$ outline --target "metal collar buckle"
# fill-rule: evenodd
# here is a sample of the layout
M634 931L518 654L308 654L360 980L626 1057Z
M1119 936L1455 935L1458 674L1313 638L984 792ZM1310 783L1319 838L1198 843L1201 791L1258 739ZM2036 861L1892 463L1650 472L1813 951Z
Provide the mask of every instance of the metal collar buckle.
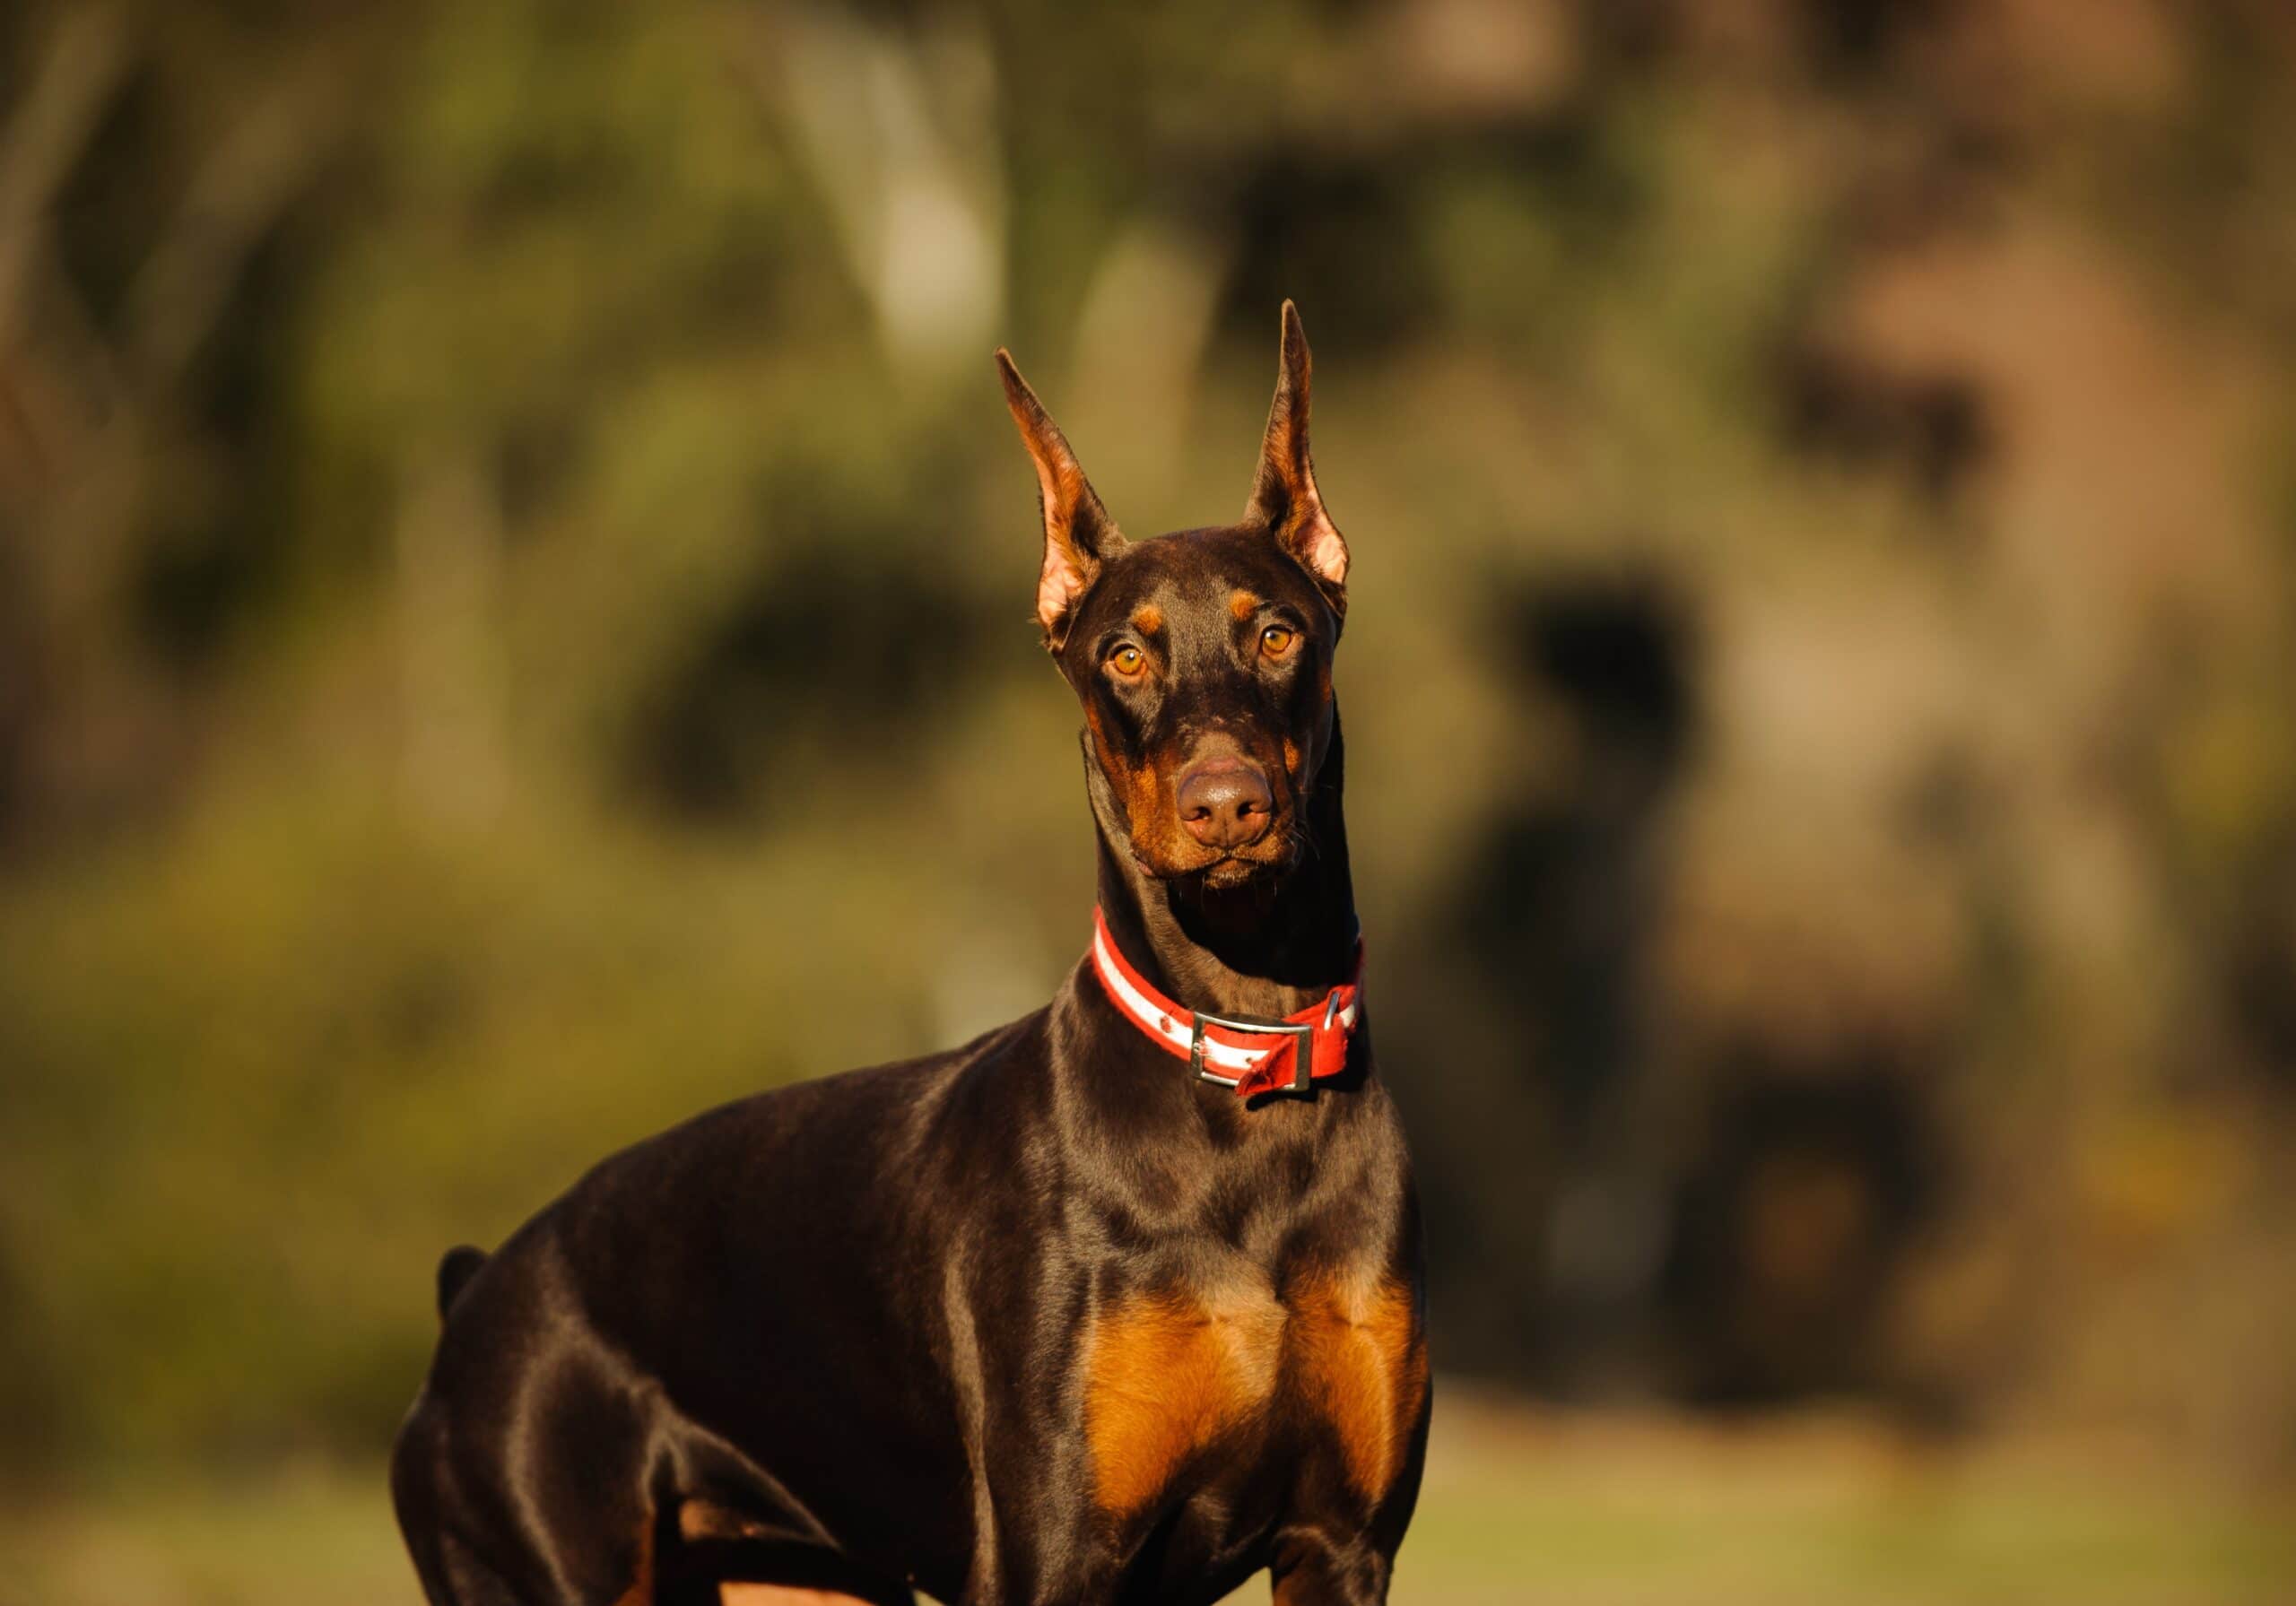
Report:
M1312 1091L1313 1051L1318 1023L1225 1017L1198 1011L1191 1011L1190 1064L1196 1078L1227 1087L1235 1088L1242 1079L1222 1075L1205 1067L1205 1029L1208 1025L1259 1036L1290 1036L1293 1040L1294 1069L1292 1081L1284 1088L1270 1090L1305 1095ZM1320 1028L1328 1030L1336 1016L1339 997L1336 989L1326 1004Z

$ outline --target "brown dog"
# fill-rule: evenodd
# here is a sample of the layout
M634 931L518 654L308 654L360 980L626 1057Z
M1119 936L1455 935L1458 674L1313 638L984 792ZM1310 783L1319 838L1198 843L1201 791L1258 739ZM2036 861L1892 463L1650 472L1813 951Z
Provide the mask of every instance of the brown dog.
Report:
M1308 448L1309 352L1287 302L1277 391L1245 521L1131 543L1118 532L1057 428L1002 352L999 371L1038 474L1045 546L1035 600L1048 645L1083 708L1086 790L1099 833L1099 916L1092 948L1046 1008L950 1053L796 1085L721 1108L606 1160L490 1256L456 1250L439 1272L445 1334L392 1466L400 1524L434 1604L705 1601L743 1579L888 1603L920 1589L952 1603L1213 1602L1265 1567L1284 1606L1379 1602L1416 1497L1428 1411L1419 1221L1401 1127L1372 1067L1342 807L1343 750L1330 671L1346 606L1349 553L1318 493Z

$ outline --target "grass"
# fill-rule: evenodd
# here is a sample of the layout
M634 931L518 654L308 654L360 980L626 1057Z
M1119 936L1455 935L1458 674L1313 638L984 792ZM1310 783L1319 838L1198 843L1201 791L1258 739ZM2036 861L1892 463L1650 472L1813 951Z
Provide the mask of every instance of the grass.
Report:
M1545 1415L1453 1391L1439 1410L1421 1511L1397 1570L1396 1606L1514 1606L1544 1601L1582 1606L1824 1602L1859 1606L2076 1601L2105 1606L2236 1606L2296 1600L2296 1513L2284 1502L2163 1488L2144 1464L1996 1446L1962 1455L1909 1450L1861 1420L1795 1420L1726 1429L1679 1419ZM253 1479L206 1483L132 1481L110 1489L19 1501L0 1514L0 1606L415 1606L417 1596L390 1520L378 1470L312 1463ZM1238 1600L1265 1601L1264 1581Z

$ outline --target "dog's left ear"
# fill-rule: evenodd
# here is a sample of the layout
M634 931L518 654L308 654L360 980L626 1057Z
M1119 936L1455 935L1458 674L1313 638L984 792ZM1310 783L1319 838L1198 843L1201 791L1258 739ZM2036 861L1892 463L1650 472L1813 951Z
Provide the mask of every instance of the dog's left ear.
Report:
M1288 298L1283 305L1279 376L1264 439L1263 449L1246 516L1248 522L1265 524L1288 553L1314 577L1336 609L1344 612L1344 585L1350 560L1347 545L1326 510L1315 482L1309 440L1310 354L1297 308Z

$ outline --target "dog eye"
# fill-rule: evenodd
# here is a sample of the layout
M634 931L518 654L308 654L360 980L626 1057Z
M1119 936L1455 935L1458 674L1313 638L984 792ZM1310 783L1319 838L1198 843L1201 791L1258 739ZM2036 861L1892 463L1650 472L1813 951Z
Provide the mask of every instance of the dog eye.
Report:
M1296 632L1283 626L1270 626L1261 634L1260 646L1263 654L1272 659L1280 658L1290 651L1296 639Z
M1144 666L1144 656L1138 647L1128 645L1118 647L1111 654L1108 661L1109 664L1118 675L1127 678L1137 677Z

